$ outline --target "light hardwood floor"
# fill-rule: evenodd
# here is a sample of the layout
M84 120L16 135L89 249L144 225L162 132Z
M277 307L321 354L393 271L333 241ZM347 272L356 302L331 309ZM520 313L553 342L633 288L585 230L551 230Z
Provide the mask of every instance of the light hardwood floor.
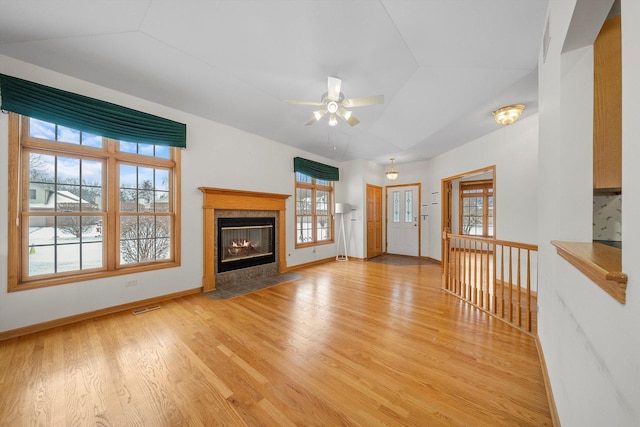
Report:
M352 261L334 262L299 270L303 278L229 300L212 300L197 294L163 303L160 309L135 316L129 311L0 342L0 426L95 426L188 426L387 425L539 426L552 424L534 338L472 307L440 289L441 267L431 264L393 263Z

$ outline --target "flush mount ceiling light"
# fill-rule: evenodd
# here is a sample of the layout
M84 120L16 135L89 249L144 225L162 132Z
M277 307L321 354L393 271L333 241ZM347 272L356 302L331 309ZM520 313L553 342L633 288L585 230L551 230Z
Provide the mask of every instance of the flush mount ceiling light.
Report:
M385 172L386 178L389 180L393 181L397 179L399 175L399 173L395 170L394 166L394 162L395 158L390 158L391 162L391 166L389 170Z
M493 112L493 114L495 121L502 125L508 125L518 120L520 117L526 105L520 104L515 104L503 107Z

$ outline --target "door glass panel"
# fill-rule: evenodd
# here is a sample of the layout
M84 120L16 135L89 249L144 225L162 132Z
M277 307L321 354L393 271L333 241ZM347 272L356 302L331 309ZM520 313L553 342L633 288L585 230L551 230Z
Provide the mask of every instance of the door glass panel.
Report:
M392 194L392 207L393 211L392 220L395 224L400 222L400 192L395 190Z
M413 222L413 192L412 190L408 190L406 191L405 192L405 223L409 223Z

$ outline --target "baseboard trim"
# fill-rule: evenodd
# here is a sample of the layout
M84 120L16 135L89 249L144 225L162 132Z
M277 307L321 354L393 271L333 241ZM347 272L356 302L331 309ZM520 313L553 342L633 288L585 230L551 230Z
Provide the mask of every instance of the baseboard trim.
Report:
M324 264L329 262L336 261L335 257L329 257L331 258L327 258L313 261L305 263L292 266L287 266L287 270L285 271L292 271L300 269L317 265Z
M535 336L535 341L540 361L546 393L551 414L552 422L554 427L561 427L560 421L554 399L549 376L546 364L542 347L540 341L539 336Z
M440 265L443 263L439 260L429 257L425 256L421 256L420 258L437 264Z
M191 289L161 296L133 302L75 315L53 320L32 325L7 331L0 332L0 342L14 338L39 332L74 323L99 317L106 315L135 309L141 307L156 304L170 300L202 292L201 287Z

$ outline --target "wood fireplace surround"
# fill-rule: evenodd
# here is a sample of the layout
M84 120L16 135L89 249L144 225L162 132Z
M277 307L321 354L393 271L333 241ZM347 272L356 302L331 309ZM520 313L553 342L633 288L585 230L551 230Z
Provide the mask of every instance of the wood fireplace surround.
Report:
M278 273L286 272L286 200L290 195L204 187L199 187L203 194L203 277L202 282L203 292L215 290L215 266L216 262L215 255L216 235L215 210L221 210L273 211L277 211L277 253Z

